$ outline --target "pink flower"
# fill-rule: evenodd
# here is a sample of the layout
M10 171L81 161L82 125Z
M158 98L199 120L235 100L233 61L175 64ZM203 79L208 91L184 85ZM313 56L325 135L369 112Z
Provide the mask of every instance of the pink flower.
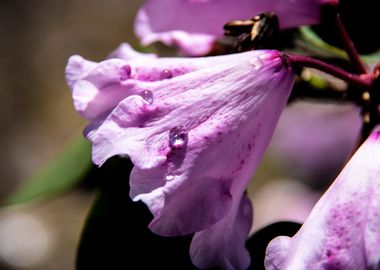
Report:
M274 239L268 246L265 265L267 270L281 270L328 269L341 270L379 269L380 253L380 142L380 129L377 128L351 159L336 180L321 198L298 233L292 238L280 236Z
M248 19L263 12L270 11L276 13L279 18L280 29L296 27L302 25L308 25L320 23L321 11L321 7L326 4L338 2L335 0L217 0L147 0L138 13L135 24L135 31L144 46L157 41L160 41L169 46L178 46L186 55L204 55L209 51L216 37L223 35L223 25L231 20Z
M154 217L149 227L153 232L165 236L185 235L195 233L190 249L192 260L199 267L204 268L219 265L227 269L243 269L249 266L250 260L244 244L252 223L251 203L244 194L247 185L267 146L278 118L285 105L293 84L294 74L282 60L282 54L276 51L254 51L232 55L203 58L156 58L135 53L126 44L111 57L117 57L98 63L90 62L78 56L71 57L66 69L67 80L72 92L75 106L79 113L92 123L85 130L86 137L93 142L93 162L100 165L114 155L128 155L135 165L130 178L130 196L136 201L141 200L148 206Z
M362 119L360 115L360 108L353 105L343 104L331 104L312 102L303 102L297 101L286 108L281 116L273 136L271 143L274 154L278 162L284 162L294 169L291 174L306 179L310 179L313 185L324 185L320 179L325 179L326 183L331 184L331 178L336 176L351 155L357 144L360 137L360 131L362 123Z

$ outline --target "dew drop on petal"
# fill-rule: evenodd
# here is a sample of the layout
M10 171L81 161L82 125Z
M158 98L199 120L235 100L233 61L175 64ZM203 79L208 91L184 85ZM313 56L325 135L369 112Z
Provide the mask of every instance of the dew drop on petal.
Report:
M180 148L184 147L187 143L188 139L188 134L186 130L182 127L175 127L171 129L169 133L169 146L172 148Z
M174 179L174 175L170 174L168 174L165 176L165 180L168 181L172 181Z
M250 60L250 64L252 65L255 70L257 70L262 69L260 68L264 65L264 61L259 57L256 56L254 57Z
M130 78L131 72L131 66L127 64L128 65L125 65L121 68L119 72L120 76L120 80L123 81L128 80L126 79Z
M141 92L140 95L150 106L153 102L153 92L149 90L145 90Z
M173 77L173 75L171 71L167 69L166 69L164 70L163 70L161 74L161 78L162 80L167 79L169 79Z

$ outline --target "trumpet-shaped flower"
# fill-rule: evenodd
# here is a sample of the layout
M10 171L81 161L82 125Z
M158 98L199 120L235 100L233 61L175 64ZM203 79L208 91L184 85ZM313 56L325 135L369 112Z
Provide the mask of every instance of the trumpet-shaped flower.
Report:
M380 253L380 131L378 127L359 149L352 158L335 181L318 202L299 232L292 238L281 236L272 240L267 249L266 270L296 270L313 269L356 270L379 269Z
M250 259L244 245L252 223L252 210L250 201L244 194L247 185L267 146L278 118L285 105L293 83L294 76L292 71L283 60L281 53L274 51L254 51L232 55L203 58L157 58L136 53L124 43L109 59L99 63L90 62L78 56L71 57L66 69L68 84L72 91L75 107L80 114L91 122L84 133L93 144L93 162L100 165L114 155L129 156L135 166L130 175L130 196L136 201L141 200L148 206L154 217L149 226L152 231L163 236L185 235L195 233L190 249L193 263L202 268L219 265L226 269L243 269L249 266Z
M223 25L231 20L248 19L263 12L273 12L278 16L281 29L296 27L302 25L316 24L320 22L321 10L324 5L337 2L337 0L217 0L147 0L143 7L139 10L135 23L135 32L140 38L143 45L147 45L157 41L160 41L169 46L178 46L186 55L202 55L207 53L210 49L216 37L223 35ZM164 17L162 11L166 11Z

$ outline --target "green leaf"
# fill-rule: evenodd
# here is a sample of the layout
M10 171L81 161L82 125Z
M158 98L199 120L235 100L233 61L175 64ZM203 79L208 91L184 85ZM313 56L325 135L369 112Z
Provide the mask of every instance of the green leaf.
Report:
M379 50L375 52L374 53L365 55L361 55L361 58L362 56L364 62L368 64L376 64L380 62L380 50Z
M77 138L71 142L64 148L65 150L61 153L45 167L36 173L31 179L27 180L9 197L1 205L9 205L27 202L33 200L40 200L49 198L63 193L76 185L91 167L91 147L88 141L81 137L82 138Z
M349 59L348 58L344 50L341 49L329 44L320 38L310 27L304 26L299 29L300 34L301 38L307 42L311 45L316 49L318 49L333 55L340 58L347 59Z
M308 43L310 49L318 51L322 53L327 53L333 56L348 60L349 60L347 55L345 51L328 43L323 40L308 26L304 26L299 29L301 39ZM364 55L360 55L364 62L368 64L375 64L380 62L380 50L379 50L371 54Z

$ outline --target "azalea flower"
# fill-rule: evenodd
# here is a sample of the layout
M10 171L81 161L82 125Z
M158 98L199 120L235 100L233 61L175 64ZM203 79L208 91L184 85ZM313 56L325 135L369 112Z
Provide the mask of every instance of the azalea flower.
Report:
M319 23L321 19L321 11L323 6L328 5L337 5L338 0L217 0L187 0L183 1L177 0L147 0L143 6L138 12L135 23L135 31L144 46L157 41L160 41L169 46L178 46L186 55L204 55L208 53L211 48L214 41L217 37L223 36L223 25L229 21L234 20L248 19L264 12L273 12L279 17L279 25L281 29L291 28L303 25L310 25Z
M224 56L201 58L160 58L135 52L127 44L123 44L110 58L99 63L88 61L79 56L71 56L66 69L67 82L71 89L76 110L90 122L84 134L93 144L93 162L100 166L109 158L115 155L128 156L135 166L130 175L130 197L136 201L141 200L148 206L154 217L149 226L152 231L160 235L167 236L194 234L190 250L193 263L202 269L218 265L226 269L246 269L249 265L250 259L244 245L252 223L252 206L244 192L268 144L279 116L285 106L293 84L294 74L278 51L254 51Z
M310 215L298 233L292 238L281 236L272 240L267 249L267 254L265 264L267 270L292 270L317 269L352 270L379 269L380 253L380 156L380 130L379 126L353 156L341 173L315 206Z

